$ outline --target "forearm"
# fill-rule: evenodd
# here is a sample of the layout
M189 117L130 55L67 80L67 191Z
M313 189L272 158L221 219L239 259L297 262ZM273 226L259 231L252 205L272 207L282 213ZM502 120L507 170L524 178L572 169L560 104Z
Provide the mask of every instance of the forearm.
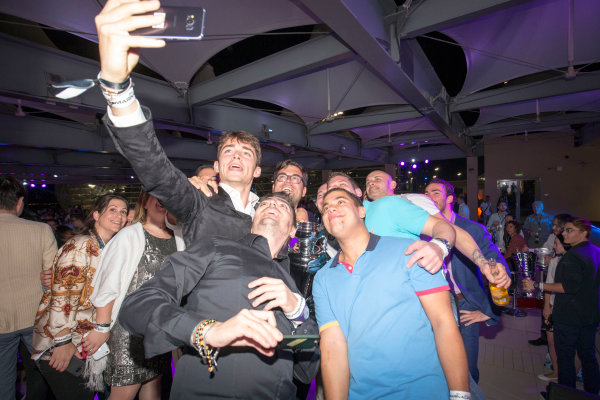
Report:
M464 345L459 331L453 319L449 319L442 322L432 323L438 355L449 389L469 392L468 364Z
M454 227L456 234L456 243L455 247L463 254L466 256L482 270L482 272L490 268L486 258L477 244L470 234L466 231L458 226L454 225Z
M563 287L562 283L545 283L544 282L543 287L544 292L563 293L565 293L564 287Z
M114 300L110 302L105 306L101 307L96 307L96 323L102 324L105 323L112 323L111 319L112 311L114 304Z
M444 220L438 219L434 224L432 228L431 233L432 238L443 239L447 241L454 247L456 240L456 234L455 230L451 224Z
M347 349L340 348L336 351L330 348L321 346L321 371L323 379L325 395L328 400L348 399L350 374L347 356Z
M159 142L152 126L152 121L148 121L142 124L126 128L115 128L106 115L104 122L119 152L129 161L137 176L146 190L160 201L180 222L184 222L192 212L196 201L203 199L202 195L188 181L186 176L171 163ZM150 112L145 109L147 119L151 118Z

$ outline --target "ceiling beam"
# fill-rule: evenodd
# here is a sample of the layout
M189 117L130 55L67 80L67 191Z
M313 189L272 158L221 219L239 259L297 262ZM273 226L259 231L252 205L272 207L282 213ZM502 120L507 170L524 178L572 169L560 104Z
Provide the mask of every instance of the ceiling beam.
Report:
M467 134L472 136L506 134L517 133L527 131L537 131L555 127L576 124L582 124L600 121L600 113L588 112L579 112L552 116L543 116L540 122L530 119L525 120L521 119L515 119L510 121L498 122L481 126L472 127L468 129Z
M417 2L408 11L410 14L399 28L398 34L402 38L411 38L434 31L438 31L483 16L527 2L532 0L455 0L451 1L445 0L428 0ZM395 23L397 19L403 17L402 13L406 13L406 9L402 8L399 12L386 16L386 23Z
M425 131L421 132L407 132L400 134L397 133L392 136L390 141L387 137L372 140L363 144L362 148L375 148L385 146L392 146L404 144L407 145L417 144L415 142L422 144L425 139L429 142L443 140L447 140L446 136L437 131Z
M381 38L372 36L370 32L386 31L383 25L383 16L377 21L377 10L362 10L377 3L375 2L353 1L346 1L354 10L349 9L343 0L293 0L308 13L329 26L351 50L357 53L370 70L392 89L426 117L459 148L466 154L471 155L470 146L461 138L450 124L445 115L441 115L429 102L429 96L423 94L419 88L403 68L395 62L381 45L381 40L389 42L389 37ZM364 26L358 18L367 18L363 15L369 15L369 27ZM403 61L408 57L414 57L414 54L408 55L401 54Z
M434 146L430 146L417 148L415 147L408 149L400 149L393 152L391 156L392 162L397 163L402 160L406 161L414 159L418 162L426 159L433 160L439 160L450 159L463 158L464 154L455 146L451 145L438 145Z
M383 124L395 122L402 120L421 117L421 113L417 111L411 105L404 105L387 109L383 109L357 115L345 116L329 121L318 123L309 129L309 135L316 135L326 133L345 131L354 128Z
M586 73L580 73L574 80L567 80L562 77L557 77L550 80L515 86L510 86L476 93L460 98L455 98L451 100L450 107L450 112L457 112L476 109L498 105L532 100L596 90L600 89L600 72L590 72Z
M332 35L328 35L315 38L236 69L230 72L196 85L189 90L190 102L195 105L201 105L231 97L241 93L300 75L321 68L346 61L353 57L353 53Z

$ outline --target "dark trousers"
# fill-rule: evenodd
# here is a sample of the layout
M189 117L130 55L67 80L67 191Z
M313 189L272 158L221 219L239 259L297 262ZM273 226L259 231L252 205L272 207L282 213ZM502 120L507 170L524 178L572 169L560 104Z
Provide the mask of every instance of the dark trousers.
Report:
M478 361L479 339L479 323L474 323L468 326L463 323L460 323L459 328L461 336L463 340L467 357L469 372L475 382L478 383L479 379ZM475 309L468 304L463 298L458 301L458 309L461 310L475 311Z
M582 371L584 383L584 390L589 393L598 394L600 390L600 370L595 355L595 337L597 329L597 324L582 327L567 325L554 322L554 334L558 365L558 383L567 386L574 388L576 387L576 372L574 362L576 352L582 362Z
M96 393L85 388L85 383L83 378L75 376L67 372L60 372L49 366L49 361L44 360L40 360L39 363L40 370L46 381L49 385L54 395L57 400L90 400L94 399L95 394Z

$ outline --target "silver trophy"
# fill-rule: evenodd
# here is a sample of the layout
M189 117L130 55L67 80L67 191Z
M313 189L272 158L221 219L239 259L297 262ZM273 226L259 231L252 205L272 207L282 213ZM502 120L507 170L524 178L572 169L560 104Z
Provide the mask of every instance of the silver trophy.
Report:
M513 259L517 268L520 273L521 280L525 278L535 279L535 254L528 252L514 252L513 255ZM534 296L533 291L522 290L522 292L526 297L530 298Z
M327 239L323 228L318 224L314 222L297 222L297 226L295 242L290 248L288 254L290 261L290 271L301 294L307 299L312 293L312 283L314 278L314 274L326 263L326 251Z

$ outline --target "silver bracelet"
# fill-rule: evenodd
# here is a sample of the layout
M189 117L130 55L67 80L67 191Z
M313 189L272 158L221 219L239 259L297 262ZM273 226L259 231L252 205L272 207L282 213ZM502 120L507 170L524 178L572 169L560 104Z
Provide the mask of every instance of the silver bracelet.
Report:
M461 391L455 390L450 390L449 400L470 400L471 396L470 392Z

